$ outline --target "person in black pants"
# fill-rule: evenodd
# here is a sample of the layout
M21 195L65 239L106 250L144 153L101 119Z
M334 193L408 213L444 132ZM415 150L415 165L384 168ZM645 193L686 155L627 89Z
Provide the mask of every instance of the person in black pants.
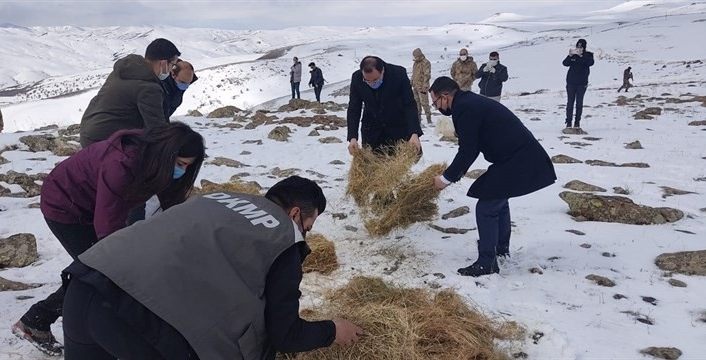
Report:
M444 115L451 116L459 141L459 149L452 162L442 175L435 177L433 186L438 190L442 190L453 182L459 181L482 151L484 158L492 164L485 173L473 183L466 195L478 199L476 207L476 220L480 239L478 243L478 260L469 266L457 270L460 275L475 277L499 272L497 256L506 257L510 255L510 247L511 223L508 199L529 194L550 185L555 182L556 176L551 160L536 138L510 110L495 100L467 91L461 90L456 82L448 77L440 77L432 84L430 91L434 106Z
M594 66L594 57L592 52L586 51L586 47L587 43L585 39L580 39L576 44L576 48L569 49L569 54L563 61L563 65L569 68L566 78L567 101L565 122L567 129L573 125L571 124L575 102L576 108L575 118L573 127L580 128L580 124L583 107L583 101L588 85L588 79L590 72L590 66Z
M322 73L321 69L316 66L314 62L310 62L309 65L311 77L309 82L309 86L314 88L316 99L317 102L321 102L320 95L325 81Z
M188 196L203 160L205 150L202 137L185 124L175 122L167 125L146 130L121 130L113 134L109 139L92 144L57 165L43 182L41 193L41 211L51 231L74 260L104 237L126 226L126 220L131 209L157 194L165 209L185 201ZM62 354L62 347L51 333L51 326L62 314L65 292L63 287L34 305L11 327L13 334L29 342L46 354L56 356Z

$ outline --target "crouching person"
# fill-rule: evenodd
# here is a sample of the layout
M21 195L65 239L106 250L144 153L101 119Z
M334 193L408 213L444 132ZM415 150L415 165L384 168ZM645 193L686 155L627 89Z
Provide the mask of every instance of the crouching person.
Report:
M302 262L310 251L304 237L327 204L320 186L310 180L293 176L274 185L264 197L241 194L215 193L196 198L174 207L159 216L135 224L109 236L81 255L64 273L68 281L64 309L65 359L274 359L276 352L301 352L329 346L333 343L347 345L356 341L362 330L351 322L343 320L309 322L299 318L299 285L302 279Z

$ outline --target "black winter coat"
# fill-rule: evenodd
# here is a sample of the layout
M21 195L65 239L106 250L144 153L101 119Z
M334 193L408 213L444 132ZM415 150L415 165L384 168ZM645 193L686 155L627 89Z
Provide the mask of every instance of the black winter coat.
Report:
M183 100L183 95L185 91L180 90L177 86L175 81L172 76L168 76L165 80L161 81L162 87L164 91L164 97L163 106L166 120L167 118L168 120L171 116L181 104ZM191 85L198 79L195 73Z
M384 64L383 84L375 91L363 81L362 70L355 71L352 76L350 87L350 96L347 114L348 140L359 138L359 125L361 128L362 144L369 145L375 149L387 145L391 145L400 140L408 140L412 134L423 135L417 113L417 106L412 91L411 85L405 67L390 64Z
M314 86L323 86L324 84L324 79L321 68L315 67L314 70L310 71L311 77L309 83L309 85Z
M479 85L481 95L492 97L501 96L503 83L508 80L508 74L507 67L499 63L495 67L495 72L493 73L483 71L488 64L483 64L474 77L481 79Z
M569 68L566 78L567 85L588 85L588 79L590 72L590 66L594 66L594 57L592 52L585 51L582 56L576 55L568 55L563 61L563 65Z
M512 112L499 102L470 92L459 91L455 94L452 104L452 120L459 139L459 149L453 161L443 174L446 179L453 182L460 180L465 174L481 152L486 160L491 163L487 171L473 183L468 192L468 196L481 199L503 199L520 196L531 193L554 183L556 176L551 160L545 151L533 135Z

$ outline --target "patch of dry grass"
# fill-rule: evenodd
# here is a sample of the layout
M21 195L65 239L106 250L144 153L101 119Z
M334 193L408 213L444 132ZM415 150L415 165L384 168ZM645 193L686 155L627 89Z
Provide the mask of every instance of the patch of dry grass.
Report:
M306 237L307 243L311 249L311 253L306 258L302 266L305 273L316 272L327 275L339 268L339 265L335 249L334 243L320 234L311 234Z
M524 330L515 323L500 323L469 307L458 294L450 290L445 290L435 293L425 289L392 286L379 278L355 277L346 286L328 294L322 309L302 311L302 316L313 319L335 318L339 317L349 319L364 329L365 335L352 347L333 346L298 355L295 359L312 360L334 359L343 360L374 359L397 360L424 360L428 359L453 360L465 359L480 360L502 360L510 358L497 347L495 339L516 339L523 336Z

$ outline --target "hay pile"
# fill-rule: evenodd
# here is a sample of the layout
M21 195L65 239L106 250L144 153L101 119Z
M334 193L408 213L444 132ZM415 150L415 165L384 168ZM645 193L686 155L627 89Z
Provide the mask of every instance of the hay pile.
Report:
M424 289L395 287L384 282L379 278L357 277L351 280L348 285L329 294L322 309L302 312L304 316L314 319L345 318L364 328L365 334L353 347L334 346L298 355L296 359L311 360L336 359L340 360L367 359L403 360L450 359L496 360L510 358L495 345L495 339L520 339L524 331L515 323L502 324L468 307L461 297L451 290L446 290L436 293Z
M245 194L262 195L260 185L255 182L231 181L227 183L216 183L203 179L201 182L201 188L193 188L190 196L195 196L209 193L222 192L240 193Z
M306 241L311 249L311 253L306 258L302 266L304 273L316 272L327 275L336 270L339 266L334 244L333 242L327 239L322 234L311 234L306 237Z
M405 228L417 222L432 220L438 215L438 208L436 201L440 193L433 188L433 178L442 173L446 166L442 164L432 165L418 175L414 175L411 171L411 167L418 161L419 156L414 147L405 142L401 142L389 153L376 153L368 148L361 149L354 156L349 173L349 179L347 192L361 209L361 216L370 235L375 236L384 236L396 229Z

